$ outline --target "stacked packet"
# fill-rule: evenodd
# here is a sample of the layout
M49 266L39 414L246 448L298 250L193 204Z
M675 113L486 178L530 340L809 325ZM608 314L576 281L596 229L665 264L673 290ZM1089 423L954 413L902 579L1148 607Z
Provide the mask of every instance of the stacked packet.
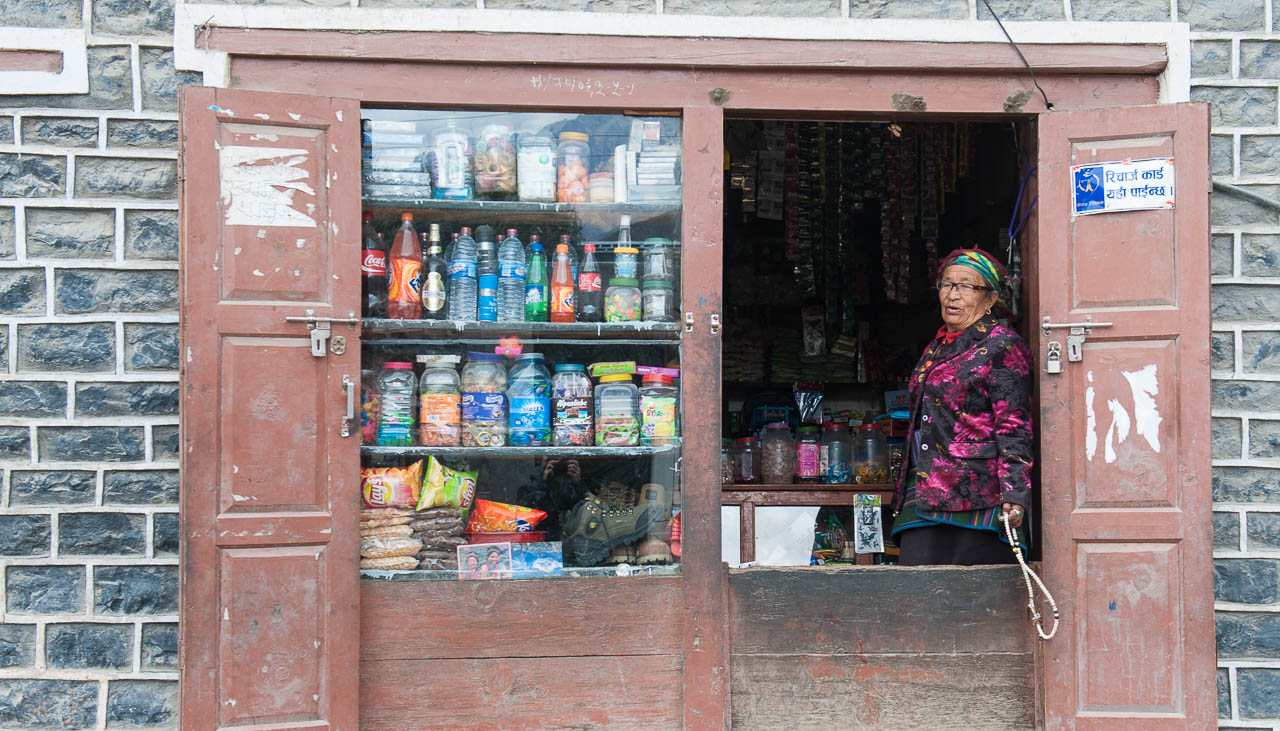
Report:
M418 568L418 559L414 556L423 546L422 542L413 537L414 530L410 525L414 520L414 510L395 508L378 508L361 510L360 535L361 569L390 570L410 570Z
M465 523L461 509L437 507L419 511L409 524L413 537L420 547L416 555L416 568L432 570L454 570L458 568L457 547L468 542L464 536Z

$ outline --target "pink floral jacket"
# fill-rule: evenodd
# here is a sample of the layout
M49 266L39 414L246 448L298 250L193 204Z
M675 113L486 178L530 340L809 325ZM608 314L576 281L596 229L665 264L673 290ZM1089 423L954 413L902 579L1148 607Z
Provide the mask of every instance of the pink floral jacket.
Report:
M1033 463L1033 452L1030 397L1033 383L1031 352L1019 334L988 315L964 331L948 344L938 337L925 350L911 377L912 418L906 441L909 450L917 443L915 431L920 430L915 466L917 503L925 509L949 511L966 511L993 507L1005 502L1028 506L1031 487L1029 472ZM901 508L907 469L897 483L896 508Z

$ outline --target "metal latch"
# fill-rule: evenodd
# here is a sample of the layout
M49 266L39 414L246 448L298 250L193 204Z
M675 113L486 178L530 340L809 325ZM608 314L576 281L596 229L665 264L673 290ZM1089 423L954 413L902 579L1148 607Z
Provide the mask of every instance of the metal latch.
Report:
M1065 328L1069 330L1067 341L1067 361L1072 362L1080 362L1083 358L1083 346L1087 335L1091 334L1094 327L1110 327L1114 324L1110 322L1093 322L1090 316L1086 316L1083 322L1054 323L1049 316L1045 316L1042 321L1042 333L1045 337L1049 336L1052 329L1060 329Z
M719 313L714 313L710 315L710 330L712 335L718 335L721 328L721 321Z
M285 316L285 322L305 322L310 333L311 354L316 357L326 357L328 342L332 329L332 323L344 323L352 326L359 324L360 320L354 316L339 318L316 316L314 310L308 309L305 316ZM336 348L334 354L342 354ZM345 352L345 342L341 350Z
M685 333L692 332L695 321L695 317L693 312L685 312L684 323Z

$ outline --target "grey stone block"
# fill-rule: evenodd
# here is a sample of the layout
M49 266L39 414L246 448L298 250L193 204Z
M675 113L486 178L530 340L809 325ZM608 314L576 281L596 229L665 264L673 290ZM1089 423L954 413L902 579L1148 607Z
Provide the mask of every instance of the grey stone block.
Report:
M123 615L133 615L178 614L178 568L174 566L99 566L94 572L95 611L100 614Z
M180 447L179 426L153 426L152 431L152 452L153 460L158 461L178 460Z
M64 624L51 624L46 627L45 656L47 667L63 669L126 669L132 666L133 631L131 625L86 623L68 623Z
M22 372L68 371L89 372L103 372L113 370L115 365L114 346L114 327L109 323L72 323L68 324L40 324L20 325L18 329L18 370Z
M1239 72L1241 78L1275 78L1280 75L1280 43L1268 41L1242 40L1240 46L1240 63Z
M1231 712L1229 670L1219 668L1217 671L1217 682L1218 718L1231 718Z
M73 470L68 471L24 470L10 471L10 490L9 497L10 505L20 506L92 504L95 500L96 486L96 475L93 471Z
M13 315L27 314L44 315L46 310L45 295L45 269L2 269L0 273L0 314Z
M850 17L876 19L880 18L935 19L969 19L968 3L963 0L850 0ZM686 0L691 4L696 4L698 0Z
M28 0L15 2L11 1L0 3L0 26L11 26L41 28L73 28L82 26L82 4L73 0Z
M141 669L146 670L177 670L178 654L178 625L174 623L143 623L142 628L141 651Z
M176 122L166 121L148 120L110 119L107 123L107 146L140 149L165 149L176 148L178 143L178 126Z
M1244 372L1253 373L1275 374L1280 373L1280 331L1247 331L1242 334L1242 356Z
M1211 274L1227 276L1234 274L1234 236L1230 234L1216 234L1211 236Z
M95 147L98 142L98 119L59 117L24 117L22 121L22 140L24 145L33 144L43 144L70 147Z
M1280 136L1272 135L1242 135L1241 140L1240 161L1241 175L1275 175L1280 164Z
M652 0L485 0L485 9L511 9L552 10L582 12L639 13L656 14L656 3Z
M1123 21L1168 22L1172 21L1169 3L1158 0L1135 0L1135 2L1118 3L1113 0L1072 0L1072 18L1077 21Z
M14 141L14 137L13 133L14 127L14 121L12 116L0 116L0 143L9 144Z
M1271 719L1280 717L1280 669L1260 668L1239 668L1237 672L1237 695L1240 718L1245 719Z
M1211 139L1210 151L1211 171L1214 176L1234 176L1234 164L1233 160L1234 148L1233 137L1225 135L1213 135Z
M1204 101L1212 103L1212 124L1216 126L1267 126L1276 124L1277 91L1275 87L1234 87L1192 86L1191 97L1193 101Z
M1245 503L1269 503L1280 502L1280 469L1275 469L1252 467L1213 467L1212 493L1214 502Z
M1211 310L1214 321L1220 323L1236 321L1275 321L1275 313L1280 312L1280 287L1260 285L1239 285L1218 284L1211 287Z
M62 556L115 555L143 555L145 551L145 516L141 514L109 513L64 513L59 516L59 551Z
M178 366L179 334L177 325L161 324L125 324L125 363L127 371L176 370Z
M1231 41L1193 41L1191 47L1191 74L1193 78L1203 78L1218 77L1231 78Z
M60 314L78 314L108 312L160 312L177 310L178 275L176 271L156 270L128 271L87 269L83 270L58 270L55 275L55 311Z
M126 416L131 415L143 416L176 415L178 411L178 383L83 383L76 386L76 415L84 417Z
M85 592L85 568L81 566L18 566L10 565L5 572L6 609L11 613L32 614L52 614L84 612Z
M28 208L26 212L26 252L28 257L53 258L110 258L114 251L115 225L115 210L40 208Z
M185 85L199 85L202 80L201 74L187 71L175 71L173 53L171 48L143 48L139 53L141 69L142 103L143 109L154 111L177 111L178 87Z
M1212 435L1213 457L1217 459L1242 459L1242 421L1237 418L1213 418L1211 422L1212 426Z
M0 515L0 556L19 556L30 557L51 555L50 528L50 515Z
M140 728L171 727L176 722L179 704L177 681L151 680L113 680L109 682L106 715L108 728Z
M137 259L177 261L179 256L179 229L177 212L160 210L130 210L125 212L124 239L125 253L128 258Z
M80 198L130 198L154 200L172 199L177 197L177 178L176 161L159 159L141 159L90 157L78 157L76 169L75 195Z
M360 0L359 5L362 8L411 7L448 8L475 8L474 0Z
M105 471L103 504L138 505L177 505L179 496L179 475L177 470L146 470L142 471Z
M1054 0L988 0L992 11L1003 21L1015 20L1020 21L1060 20L1066 19L1063 4ZM977 20L993 20L992 14L983 3L979 2L977 6Z
M1251 551L1260 550L1275 550L1280 549L1280 513L1256 512L1246 513L1247 548Z
M7 719L6 726L27 729L83 729L92 728L96 722L99 686L97 681L9 678L0 680L0 718Z
M209 4L264 6L264 5L277 6L337 7L346 7L348 3L344 0L214 0ZM431 6L430 0L423 5ZM474 3L470 7L474 7Z
M66 158L57 156L11 153L0 153L0 197L19 198L39 198L62 197L66 192Z
M93 0L92 19L94 33L100 35L131 36L171 36L173 29L173 2L169 0Z
M179 525L179 516L175 513L157 513L153 515L154 528L153 533L153 548L156 556L178 556L180 548Z
M1215 619L1215 626L1219 658L1261 658L1274 657L1280 653L1280 613L1228 612L1217 612Z
M1255 381L1234 381L1214 380L1211 386L1211 402L1214 408L1247 410L1280 411L1280 383Z
M1214 548L1235 551L1239 550L1240 526L1240 519L1238 514L1233 512L1213 512L1213 540Z
M1254 202L1229 191L1216 191L1211 194L1211 221L1213 226L1231 226L1263 224L1280 222L1280 216L1274 208ZM1274 199L1280 194L1280 187L1269 185L1242 185L1238 187L1253 193Z
M1267 559L1214 559L1215 598L1220 601L1253 604L1268 604L1280 600L1280 561Z
M30 455L30 445L29 430L25 427L0 427L0 459L15 460L28 459Z
M144 435L142 427L105 426L87 427L57 427L51 426L38 428L37 439L41 459L55 461L115 462L140 461L144 458Z
M66 416L67 388L65 383L44 381L0 381L0 416L10 416L17 417Z
M1244 234L1241 240L1241 275L1245 276L1266 277L1275 277L1280 276L1280 236L1272 235Z
M1222 2L1218 0L1178 0L1179 20L1189 23L1192 31L1231 31L1266 30L1264 0L1236 0L1232 2Z
M0 207L0 259L15 259L16 246L15 227L15 212L13 207ZM27 210L29 216L31 208Z
M128 46L89 46L88 51L89 92L85 94L17 95L0 95L0 107L38 107L68 109L132 109L132 75L130 50ZM77 3L75 26L80 26L81 5Z
M36 626L32 624L0 624L0 668L29 667L35 663Z
M1280 421L1258 420L1250 420L1249 430L1250 440L1249 452L1250 456L1255 458L1274 459L1280 458Z

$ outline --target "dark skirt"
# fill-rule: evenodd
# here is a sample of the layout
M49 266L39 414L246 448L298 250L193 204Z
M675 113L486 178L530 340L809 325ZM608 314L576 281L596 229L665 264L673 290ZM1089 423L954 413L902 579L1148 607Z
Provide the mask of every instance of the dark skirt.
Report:
M977 565L1014 563L1016 559L1009 544L1001 540L995 532L942 523L905 529L895 536L900 549L899 564L906 566L935 565Z

